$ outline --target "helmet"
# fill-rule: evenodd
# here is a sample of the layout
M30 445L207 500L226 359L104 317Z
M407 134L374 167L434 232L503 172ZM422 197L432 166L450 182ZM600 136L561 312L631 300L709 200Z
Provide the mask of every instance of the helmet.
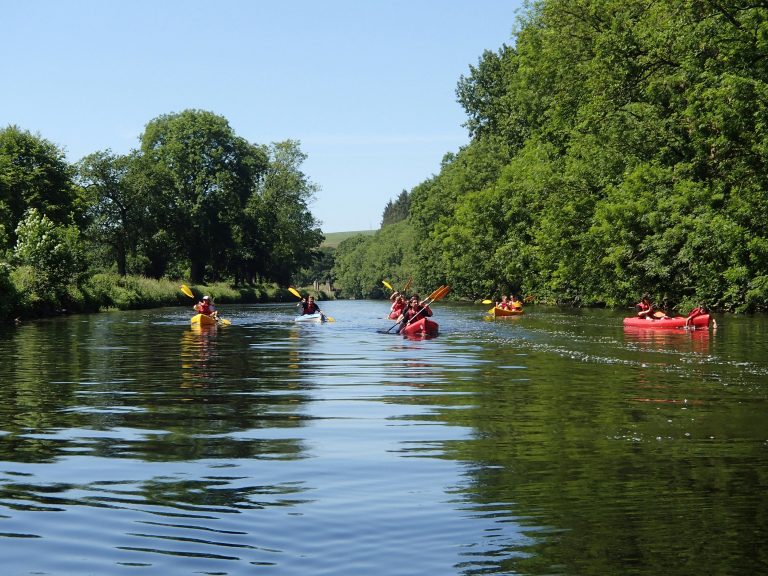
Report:
M210 296L206 295L201 299L206 300L210 300Z

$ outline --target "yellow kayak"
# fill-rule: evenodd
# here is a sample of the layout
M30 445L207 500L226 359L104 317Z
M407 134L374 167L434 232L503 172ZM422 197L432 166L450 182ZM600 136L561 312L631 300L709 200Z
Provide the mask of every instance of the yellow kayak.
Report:
M496 317L513 316L517 315L524 314L524 310L522 308L508 309L503 309L498 307L494 307L490 312Z
M212 316L201 314L197 314L191 318L191 324L196 325L216 325L217 323L216 319Z

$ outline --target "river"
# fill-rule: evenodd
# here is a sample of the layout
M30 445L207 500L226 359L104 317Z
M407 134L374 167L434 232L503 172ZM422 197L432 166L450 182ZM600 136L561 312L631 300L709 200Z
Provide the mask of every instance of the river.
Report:
M335 322L296 325L291 304L222 307L230 326L192 330L189 310L178 308L75 316L30 322L0 331L0 544L5 575L161 574L274 575L666 575L768 573L768 332L767 317L716 315L716 331L624 331L619 312L530 307L524 316L488 321L483 306L438 301L434 307L441 335L422 341L379 332L390 327L386 302L336 301L320 303Z

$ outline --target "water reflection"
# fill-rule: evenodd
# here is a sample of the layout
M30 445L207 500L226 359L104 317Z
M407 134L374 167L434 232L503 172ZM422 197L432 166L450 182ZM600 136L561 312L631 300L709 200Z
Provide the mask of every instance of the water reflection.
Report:
M377 333L384 325L382 303L338 302L323 307L337 322L324 325L295 325L292 305L229 308L227 329L191 330L187 311L167 310L74 318L26 325L0 339L0 549L8 573L119 574L126 572L248 574L265 565L274 574L630 574L761 573L767 564L757 552L768 533L763 471L766 467L766 322L736 318L719 324L718 332L623 332L620 317L608 311L529 310L512 322L485 322L475 307L440 302L440 337L417 341Z
M708 353L712 331L708 329L687 330L679 329L646 329L639 327L623 327L626 342L640 345L645 348L651 348L659 350L667 350L672 349L680 351L689 351L703 354Z

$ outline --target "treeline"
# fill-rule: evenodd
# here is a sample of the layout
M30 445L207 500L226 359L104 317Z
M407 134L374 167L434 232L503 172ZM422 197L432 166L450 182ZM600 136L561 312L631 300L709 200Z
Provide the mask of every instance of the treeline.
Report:
M324 235L307 206L317 189L300 169L306 157L297 142L289 140L268 145L254 144L237 135L224 117L206 111L188 110L151 119L140 138L140 147L123 156L108 150L93 152L72 165L66 162L63 151L42 137L12 125L0 130L0 288L5 292L0 317L44 314L64 308L71 310L95 309L114 304L105 284L137 285L136 278L183 278L197 284L227 281L246 286L256 283L288 283L294 271L312 265Z
M411 276L422 291L446 283L460 296L476 299L511 291L544 302L591 306L625 306L647 291L656 300L683 309L701 301L716 309L743 311L767 309L768 291L768 3L702 0L544 0L530 3L514 34L514 45L486 52L458 83L457 98L466 111L470 142L456 153L446 154L438 173L407 193L408 218L382 227L375 237L351 239L338 247L335 272L339 289L349 296L379 296L381 277L397 282Z

